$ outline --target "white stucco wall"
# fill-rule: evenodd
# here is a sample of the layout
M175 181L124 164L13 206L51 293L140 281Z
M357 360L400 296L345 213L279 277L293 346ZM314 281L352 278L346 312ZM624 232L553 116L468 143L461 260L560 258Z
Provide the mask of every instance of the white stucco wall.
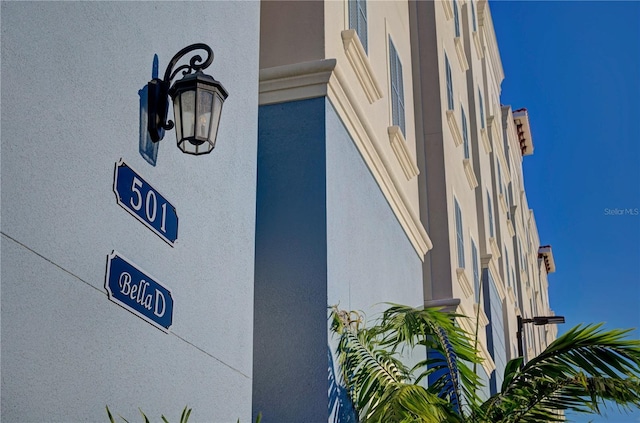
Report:
M156 420L162 412L173 422L186 404L193 408L192 421L250 421L251 401L254 243L258 74L259 2L2 2L2 160L2 251L2 321L2 421L106 421L105 405L133 422L139 407ZM183 154L176 148L174 131L169 131L160 145L157 166L151 166L139 155L139 91L150 80L153 56L158 54L160 76L175 52L195 42L210 44L215 54L214 64L205 71L221 81L230 94L224 105L216 147L210 155L198 157ZM173 290L174 309L172 330L167 335L109 300L104 287L106 256L115 249ZM114 165L121 157L176 207L179 218L178 241L173 249L118 205L112 189Z

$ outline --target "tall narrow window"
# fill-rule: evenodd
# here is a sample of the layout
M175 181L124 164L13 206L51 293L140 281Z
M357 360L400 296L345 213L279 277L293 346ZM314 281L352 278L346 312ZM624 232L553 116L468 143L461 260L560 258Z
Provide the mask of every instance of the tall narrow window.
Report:
M477 32L477 31L476 12L475 7L473 0L471 0L470 3L471 3L472 21L473 28L473 32Z
M487 198L489 226L489 233L490 237L494 237L494 227L493 210L492 205L491 198L487 190L487 195L486 193Z
M502 194L503 194L503 190L502 175L501 166L498 160L497 165L498 179L499 193Z
M464 157L465 159L469 159L470 155L469 154L469 145L468 128L467 119L464 108L465 107L461 106L462 126L463 143L464 153Z
M471 243L472 253L473 279L474 283L474 295L475 301L478 305L480 302L480 278L479 273L478 252L475 244L472 239Z
M349 27L355 30L365 51L368 52L367 31L367 17L366 0L349 0Z
M481 125L481 129L485 129L485 123L484 108L484 104L482 95L480 89L478 89L479 100L479 104Z
M399 126L404 136L406 136L405 127L405 108L403 86L402 66L396 49L390 37L389 40L389 52L390 56L389 60L390 66L391 88L392 114L392 124Z
M445 53L445 66L446 76L447 96L447 100L448 110L454 110L453 87L452 77L450 65L447 55Z
M455 213L456 238L457 240L457 252L458 268L465 268L464 249L464 241L463 232L462 217L460 208L458 203L456 199L454 199Z
M455 37L460 37L460 28L459 15L457 1L453 0L453 5L454 21L455 33Z

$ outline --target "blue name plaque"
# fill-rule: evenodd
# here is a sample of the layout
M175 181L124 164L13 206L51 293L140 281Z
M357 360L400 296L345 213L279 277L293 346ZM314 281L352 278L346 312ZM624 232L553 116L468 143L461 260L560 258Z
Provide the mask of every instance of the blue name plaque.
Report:
M121 306L164 332L169 332L169 328L172 324L173 306L172 294L170 290L138 267L134 265L114 250L107 258L107 267L105 281L105 286L110 300Z
M163 196L121 159L116 163L113 188L118 204L126 210L170 245L174 246L178 233L178 217L175 207Z

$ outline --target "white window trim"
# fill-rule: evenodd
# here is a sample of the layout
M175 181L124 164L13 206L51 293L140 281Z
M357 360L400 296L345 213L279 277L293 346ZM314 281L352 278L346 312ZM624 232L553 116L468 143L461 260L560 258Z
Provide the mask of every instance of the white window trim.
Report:
M478 316L478 321L481 329L485 327L489 324L489 320L485 313L484 308L480 304L476 303L473 304L474 314L474 318L477 314Z
M394 125L387 128L390 144L403 171L407 180L410 180L419 174L419 170L407 147L407 143L399 126Z
M391 46L393 46L396 54L396 58L399 64L402 69L402 64L399 53L392 40L391 34L387 30L387 34L386 34L388 43L387 46L388 69L389 79L389 89L390 107L391 117L390 121L393 126L393 114L394 110L393 97L393 85L391 67L392 67L391 58ZM406 105L405 101L404 92L400 92L402 101L403 111L403 121L402 123L406 132ZM402 90L404 90L404 76L401 72L399 76L399 81L401 85Z
M460 286L466 298L473 297L474 292L473 287L466 274L465 268L458 267L456 270L457 278Z
M501 257L501 253L495 237L490 237L489 239L489 243L491 248L492 254L495 259L497 259Z
M486 125L484 129L483 127L480 131L482 142L484 149L487 154L491 153L492 150L491 145L489 138L487 134L487 130Z
M441 3L443 7L444 11L445 17L447 20L451 20L453 17L453 13L452 0L442 0Z
M341 34L346 56L370 104L371 104L383 97L383 92L376 78L372 67L359 37L355 29L343 30Z
M473 38L476 49L476 55L478 60L482 60L484 57L484 53L481 39L479 33L479 31L474 31L476 32L472 32L472 38Z
M472 191L473 190L478 186L478 182L476 176L475 177L475 172L472 166L470 159L463 159L463 165L466 177L470 187Z
M469 68L469 66L464 49L463 43L461 37L454 37L454 43L460 67L462 72L466 72Z
M463 141L462 135L456 120L455 114L455 110L447 110L446 113L447 121L453 137L454 143L456 147L462 145Z

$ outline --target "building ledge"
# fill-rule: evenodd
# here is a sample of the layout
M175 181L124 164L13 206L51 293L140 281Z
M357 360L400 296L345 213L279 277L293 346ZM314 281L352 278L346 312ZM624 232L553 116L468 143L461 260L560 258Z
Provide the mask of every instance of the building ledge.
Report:
M463 42L461 37L455 37L454 40L455 48L458 58L461 70L464 74L469 68L469 65L465 54Z
M446 110L447 121L452 134L455 146L460 146L463 142L462 135L458 126L454 110Z
M346 55L367 98L370 104L382 98L383 94L380 85L375 77L373 70L368 57L356 32L353 28L348 30L344 30L341 34Z
M473 287L472 287L470 282L466 275L465 268L457 268L456 271L458 281L461 288L466 298L471 297L474 293Z
M326 59L321 61L297 63L293 65L285 65L271 68L261 69L259 73L260 82L259 87L259 105L264 105L321 97L327 95L327 87L336 65L336 59Z
M522 156L532 155L534 151L534 147L531 133L531 129L527 109L524 108L513 111L513 117L516 128L516 132L520 146Z
M476 176L475 177L475 172L471 164L470 159L463 159L463 165L466 177L470 187L472 191L473 190L478 186L478 182Z
M492 150L491 145L486 128L482 128L480 131L483 146L486 153L489 154Z
M555 272L556 268L552 250L550 244L545 246L540 246L538 252L538 258L543 259L547 273L551 273Z
M472 31L472 35L476 49L476 53L478 60L481 60L484 56L484 52L482 47L482 43L480 37L480 35L478 31L474 31L473 33Z
M399 126L393 125L388 128L389 141L407 180L410 180L419 174L419 170L407 147L406 141Z

